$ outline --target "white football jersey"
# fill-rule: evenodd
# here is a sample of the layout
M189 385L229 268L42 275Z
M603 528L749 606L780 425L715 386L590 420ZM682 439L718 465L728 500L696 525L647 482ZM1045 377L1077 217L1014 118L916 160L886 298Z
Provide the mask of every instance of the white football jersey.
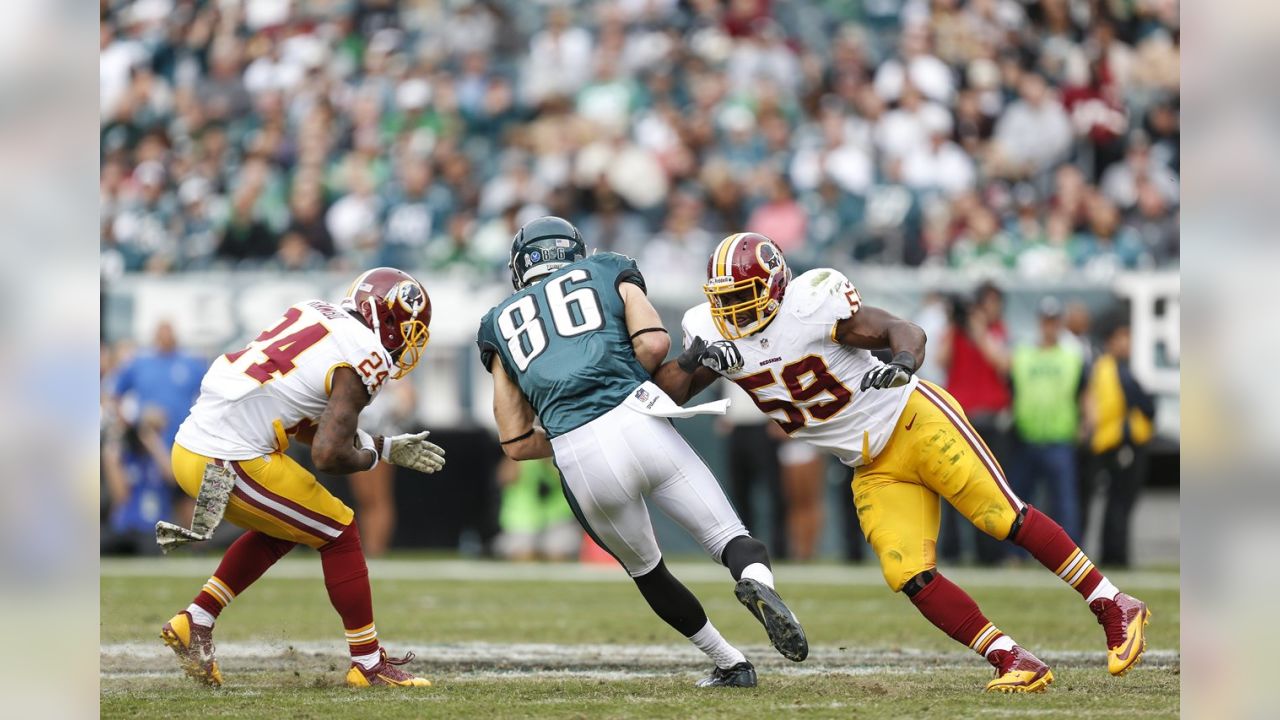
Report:
M748 393L760 410L775 420L793 438L804 440L837 456L845 464L854 468L874 458L885 446L908 399L918 382L914 375L910 383L899 388L859 391L864 374L884 364L867 350L840 345L834 338L835 324L859 311L862 302L856 289L841 272L826 268L808 271L790 281L776 317L762 330L734 342L745 360L741 371L724 375ZM708 302L690 309L683 318L684 347L697 335L709 343L722 338L710 315Z
M196 404L178 430L175 442L196 453L223 460L244 460L276 452L287 446L287 435L307 422L316 423L327 405L333 372L343 366L355 369L373 398L394 369L390 355L363 322L335 305L319 300L301 302L287 309L280 323L264 331L244 349L218 357L204 377Z

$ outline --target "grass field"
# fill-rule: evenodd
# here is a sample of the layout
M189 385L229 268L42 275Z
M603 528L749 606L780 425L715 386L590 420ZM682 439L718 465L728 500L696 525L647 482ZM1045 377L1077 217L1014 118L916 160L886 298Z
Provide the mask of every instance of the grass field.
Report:
M381 641L394 653L416 650L414 670L436 684L421 691L351 691L340 684L348 663L339 620L328 604L316 558L299 554L282 562L222 614L215 635L226 685L213 691L197 687L183 676L157 636L160 624L186 605L215 565L216 559L184 557L135 561L103 560L101 587L101 711L103 717L367 718L414 717L634 717L638 718L909 717L1177 717L1179 710L1179 596L1176 570L1113 574L1116 584L1147 601L1153 610L1148 653L1131 674L1115 679L1106 673L1103 634L1079 597L1042 569L952 571L947 574L970 591L994 622L1054 667L1057 680L1048 693L1030 696L989 696L980 692L991 673L989 666L929 625L904 598L889 593L876 568L823 565L777 567L779 589L805 625L813 651L805 663L789 663L771 650L757 622L734 600L727 571L708 562L672 563L672 570L701 598L713 622L757 664L761 686L752 690L698 690L691 685L711 667L706 659L653 615L622 571L616 568L406 559L371 562L376 614Z

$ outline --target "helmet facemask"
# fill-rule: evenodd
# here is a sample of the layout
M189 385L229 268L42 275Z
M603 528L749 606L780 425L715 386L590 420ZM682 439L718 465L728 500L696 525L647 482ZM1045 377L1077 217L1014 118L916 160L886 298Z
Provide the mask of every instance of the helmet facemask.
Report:
M771 297L769 286L762 279L753 277L734 282L731 277L721 277L704 284L703 291L708 299L712 318L717 328L725 339L734 340L746 337L764 328L777 313L781 303Z
M372 330L391 357L397 369L390 377L395 380L404 377L418 364L429 341L429 331L425 322L420 317L430 318L429 302L424 291L415 282L407 280L399 283L384 298L373 295L365 298L360 310Z

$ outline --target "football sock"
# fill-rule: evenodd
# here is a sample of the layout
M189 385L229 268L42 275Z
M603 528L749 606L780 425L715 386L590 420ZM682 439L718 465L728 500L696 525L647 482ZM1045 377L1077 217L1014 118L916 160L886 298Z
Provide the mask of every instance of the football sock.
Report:
M353 655L352 660L366 670L370 670L377 666L381 661L381 652L380 649L364 655Z
M744 568L739 579L752 579L772 589L774 586L774 578L771 569L760 563L754 563Z
M213 627L216 617L202 607L192 602L187 609L193 623L200 626L209 627Z
M273 537L258 531L247 531L234 541L224 555L214 575L205 583L200 592L193 600L192 605L202 609L209 618L206 624L204 613L198 617L192 612L193 621L198 624L211 626L224 607L260 577L278 560L294 548L297 543Z
M933 578L921 589L908 597L921 613L927 619L950 637L985 657L999 639L1006 636L984 616L974 600L958 586L934 571Z
M1104 576L1102 580L1098 585L1086 598L1087 603L1091 603L1098 599L1104 599L1113 600L1120 591Z
M652 570L644 575L632 578L639 590L652 609L660 618L686 637L694 636L708 623L704 609L693 594L669 572L663 560L659 560L658 565Z
M983 656L990 658L991 653L1000 650L1008 651L1013 649L1016 645L1013 640L1009 636L1001 634L994 640L989 643Z
M360 542L357 526L354 522L346 526L339 537L319 548L325 584L331 603L342 619L352 657L365 656L380 650L373 616L371 594L367 567Z
M748 535L740 535L729 541L725 546L720 558L730 571L735 581L745 577L755 580L772 588L774 580L770 567L770 560L766 546L760 541Z
M742 652L728 643L708 619L699 631L688 638L691 642L710 657L719 668L726 669L746 660Z
M1056 574L1085 598L1089 598L1105 579L1085 554L1057 523L1034 507L1026 505L1022 523L1011 540L1025 549L1038 561Z

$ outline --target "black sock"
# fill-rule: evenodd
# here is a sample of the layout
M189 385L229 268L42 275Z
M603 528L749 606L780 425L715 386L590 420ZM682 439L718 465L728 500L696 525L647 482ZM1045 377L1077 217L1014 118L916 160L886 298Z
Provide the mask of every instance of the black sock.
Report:
M661 559L657 566L647 574L633 579L644 598L659 617L687 638L691 637L701 630L707 623L707 617L703 608L695 596L669 572Z
M771 569L770 559L766 546L760 541L748 535L742 535L732 539L725 547L722 553L722 562L730 571L735 581L741 579L742 571L748 566L754 563L760 563Z

